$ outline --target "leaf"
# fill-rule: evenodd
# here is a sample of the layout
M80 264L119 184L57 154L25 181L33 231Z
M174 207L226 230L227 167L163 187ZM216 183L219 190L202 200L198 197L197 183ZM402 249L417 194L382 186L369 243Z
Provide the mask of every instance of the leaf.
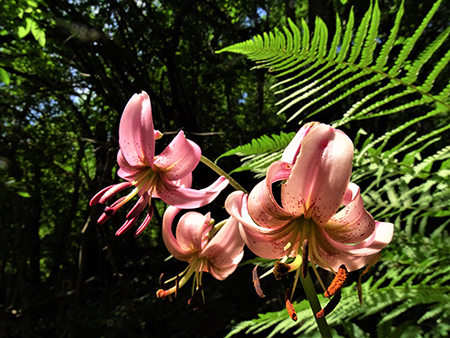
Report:
M24 37L30 32L32 27L33 21L31 18L26 18L25 21L25 27L20 26L18 29L18 34L19 38L23 38Z
M45 43L46 41L45 37L45 33L38 25L35 21L32 21L31 27L31 31L35 39L37 40L41 47L45 47Z
M21 191L18 191L17 194L22 197L25 198L30 198L31 196L29 193Z
M7 85L11 84L10 83L10 79L9 75L6 71L6 70L0 67L0 81L1 81Z

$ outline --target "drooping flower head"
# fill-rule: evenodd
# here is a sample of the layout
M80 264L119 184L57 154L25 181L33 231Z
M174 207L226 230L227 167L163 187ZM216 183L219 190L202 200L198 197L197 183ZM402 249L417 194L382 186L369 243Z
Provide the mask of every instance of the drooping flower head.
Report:
M240 222L241 233L248 247L260 257L271 259L280 259L287 256L294 257L301 256L301 245L307 238L309 245L309 260L328 270L335 271L343 264L351 271L356 270L369 263L372 258L376 254L391 241L393 234L393 224L374 221L371 215L365 210L358 186L350 182L353 156L353 145L350 139L341 131L326 125L315 122L304 126L286 149L281 160L273 163L268 170L266 178L255 187L248 196L239 191L232 193L226 200L226 210ZM272 185L277 182L281 182L281 206L273 194Z
M185 284L194 273L195 277L194 281L195 285L194 289L200 288L202 284L202 273L207 272L219 280L223 280L234 272L243 255L244 242L241 237L239 231L238 222L232 217L218 224L214 228L214 222L209 213L205 216L196 212L189 212L182 216L179 221L176 230L176 238L173 234L172 229L172 224L175 217L181 209L169 206L164 215L163 221L162 232L164 242L169 252L178 260L188 262L189 266L184 272L179 275L180 279L175 286L167 290L161 289L157 291L157 296L162 299L175 292Z
M126 196L120 198L110 206L106 207L98 222L102 224L118 211L117 210L135 196L139 195L139 200L128 214L127 219L123 226L117 231L116 235L120 235L129 229L137 220L141 212L148 206L147 216L134 235L139 235L149 223L152 217L153 212L150 201L152 197L161 199L168 204L181 208L198 208L211 202L226 186L229 182L222 176L210 186L201 190L191 189L192 179L192 172L200 161L201 151L198 145L191 141L186 139L182 130L159 156L155 156L155 140L163 136L160 132L154 129L150 99L146 92L140 94L135 94L128 102L121 118L119 129L119 141L120 149L117 156L119 166L118 175L128 182L110 186L100 191L90 202L91 206L97 203L104 204L114 195L130 187L134 187L133 191Z

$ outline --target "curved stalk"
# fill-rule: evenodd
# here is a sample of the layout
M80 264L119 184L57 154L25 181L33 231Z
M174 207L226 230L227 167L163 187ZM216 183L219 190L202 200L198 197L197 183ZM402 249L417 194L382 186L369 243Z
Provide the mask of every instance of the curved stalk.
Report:
M229 180L231 186L232 186L237 190L243 191L246 195L247 194L249 193L238 183L228 174L210 160L202 155L200 161L205 164L214 171L221 176L223 176L227 179Z

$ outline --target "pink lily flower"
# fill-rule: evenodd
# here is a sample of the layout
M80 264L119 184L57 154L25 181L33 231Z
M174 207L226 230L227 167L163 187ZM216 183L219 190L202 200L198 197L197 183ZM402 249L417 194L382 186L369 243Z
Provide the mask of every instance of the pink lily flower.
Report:
M159 156L155 156L155 140L161 138L162 134L154 129L150 99L146 92L140 94L134 94L126 106L120 121L119 132L119 141L120 149L117 156L117 161L120 167L118 174L125 182L110 186L102 190L94 196L90 202L91 206L99 203L104 204L114 195L130 187L134 187L133 191L129 194L120 198L110 206L106 207L104 212L98 220L99 225L103 223L115 214L121 207L135 196L139 195L139 200L127 215L125 224L115 233L120 235L127 231L137 220L141 212L148 206L148 212L144 220L137 230L135 236L139 235L150 222L153 214L151 203L151 198L159 198L168 204L184 209L201 207L211 202L227 185L229 181L221 177L208 187L201 190L190 189L192 182L192 172L200 161L201 153L200 147L192 141L186 139L182 130Z
M393 224L374 221L373 217L365 210L358 185L350 183L353 155L353 145L350 139L341 131L324 124L312 123L302 128L285 151L281 161L274 162L268 169L266 179L259 183L248 196L239 191L232 193L227 199L225 205L228 212L239 221L241 234L248 247L258 256L270 259L280 259L284 257L301 257L302 242L307 238L309 245L309 260L326 269L336 272L343 263L350 272L359 269L370 262L373 257L390 242L393 236ZM281 206L273 195L272 185L281 181Z
M174 293L186 283L193 274L195 274L195 290L198 290L202 284L202 273L207 272L219 280L223 280L234 272L243 255L244 242L241 237L239 231L238 222L232 217L218 224L214 228L214 222L209 213L205 216L196 212L189 212L182 216L178 223L176 230L176 238L173 234L172 229L172 223L176 215L179 213L180 209L169 206L164 215L162 230L163 239L167 249L177 260L189 262L188 268L175 278L167 281L168 282L181 277L174 287L166 290L162 289L157 291L157 297L162 298Z

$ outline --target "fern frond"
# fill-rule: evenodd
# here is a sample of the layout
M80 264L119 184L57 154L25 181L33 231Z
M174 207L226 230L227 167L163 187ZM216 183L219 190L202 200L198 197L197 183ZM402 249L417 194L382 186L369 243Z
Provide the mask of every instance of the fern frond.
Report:
M370 62L374 48L375 39L377 34L377 29L379 22L379 9L378 11L378 15L372 16L372 2L369 8L363 18L359 26L354 40L349 59L347 60L348 64L354 64L357 58L361 56L360 66L363 67L367 66ZM371 25L370 34L367 34L369 30L369 25ZM378 8L378 5L377 1L375 7ZM364 49L362 49L364 42L365 44ZM378 18L378 22L376 21Z
M404 11L404 0L402 0L400 7L397 12L396 18L394 22L394 25L386 42L382 47L382 48L376 62L375 69L383 69L387 62L389 57L389 53L390 53L395 43L400 26L401 22L401 18L403 17Z
M216 160L216 162L223 157L234 155L242 156L246 156L265 153L272 152L285 148L289 143L292 139L295 133L290 133L288 134L281 132L280 135L271 135L273 136L263 135L257 139L253 139L250 143L234 148L219 156Z
M280 135L272 135L270 136L264 135L257 139L253 139L250 143L234 148L218 157L215 162L217 163L219 159L227 156L236 155L242 157L241 159L242 165L231 172L231 173L249 170L255 173L257 178L265 174L267 168L272 162L280 159L283 151L295 135L295 132L289 133L288 134L281 132Z
M442 0L437 0L431 9L423 20L421 24L416 30L412 36L406 40L402 49L400 52L398 57L393 67L390 69L389 74L390 76L395 77L400 73L401 68L404 64L420 36L427 26L431 20L433 16L437 10Z
M289 20L289 29L283 29L284 34L298 48L287 46L281 48L282 38L264 38L263 49L257 38L225 48L219 52L229 51L244 54L259 62L263 62L259 67L267 67L278 76L289 77L271 88L292 83L275 93L290 93L276 104L284 104L278 113L282 113L306 100L309 101L287 118L289 122L305 112L309 118L346 99L359 92L367 90L377 83L385 82L382 86L362 96L333 126L337 127L357 119L365 119L395 114L410 108L421 106L425 107L431 103L439 107L439 113L450 110L450 105L447 101L450 94L450 83L436 95L431 93L436 79L444 70L450 62L450 52L446 52L434 66L423 83L417 83L422 69L450 38L450 28L445 30L423 49L417 43L440 5L442 0L438 0L434 5L410 37L401 42L397 36L404 12L403 1L400 6L388 38L377 53L377 38L379 34L380 12L377 0L373 3L363 17L359 25L355 27L353 11L349 14L344 34L342 32L340 19L336 19L336 32L332 39L331 47L327 48L328 31L322 20L316 19L314 33L310 43L309 31L304 21L301 22L302 32ZM412 93L422 97L406 103L401 100ZM402 47L398 55L393 55L393 46L400 43ZM412 49L419 49L419 56L411 58ZM373 113L389 103L394 106L379 112ZM395 62L388 67L388 60L395 58ZM429 118L435 115L431 113L423 116ZM392 92L397 87L401 88L399 92ZM395 131L402 132L404 127ZM279 55L275 60L272 55ZM420 121L416 120L410 126ZM301 88L292 92L297 87Z

